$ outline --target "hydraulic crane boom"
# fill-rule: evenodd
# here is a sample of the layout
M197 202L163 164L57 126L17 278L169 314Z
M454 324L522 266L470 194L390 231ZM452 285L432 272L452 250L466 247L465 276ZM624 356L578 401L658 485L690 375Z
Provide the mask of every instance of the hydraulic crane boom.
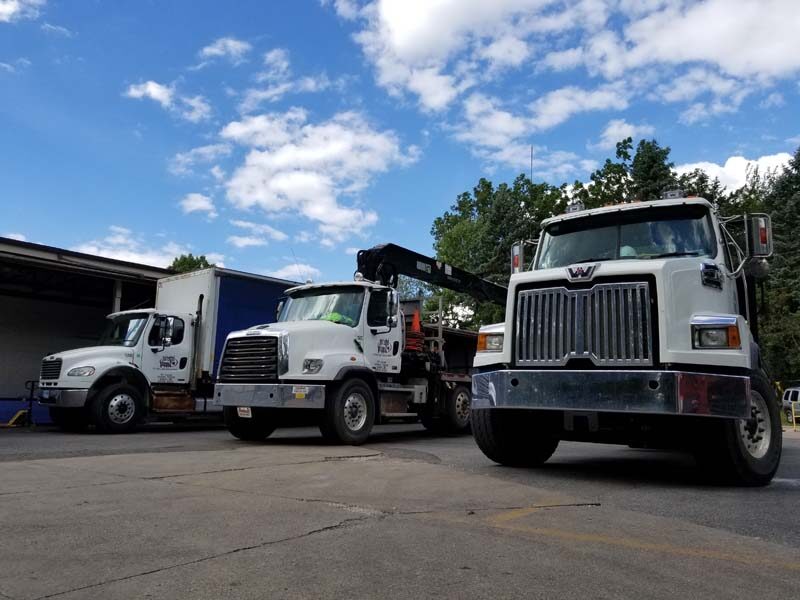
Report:
M505 306L507 289L461 269L394 244L384 244L365 250L360 250L357 255L358 271L367 279L389 286L396 287L399 274L434 285L467 294L480 301L486 301Z

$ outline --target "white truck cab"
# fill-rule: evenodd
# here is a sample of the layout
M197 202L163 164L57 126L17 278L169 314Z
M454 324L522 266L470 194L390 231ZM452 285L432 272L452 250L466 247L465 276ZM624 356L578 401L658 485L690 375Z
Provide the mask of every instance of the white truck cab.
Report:
M67 429L81 429L91 423L101 432L129 432L144 418L174 420L188 417L221 416L222 408L213 401L213 380L217 356L227 333L250 315L274 315L274 306L290 282L218 268L212 268L158 280L155 308L128 310L110 314L96 345L54 353L42 359L39 402L49 407L53 423ZM263 296L263 305L253 307L250 298L255 291Z
M737 242L732 223L719 217L710 203L701 198L676 198L575 211L543 221L541 237L530 269L511 274L504 326L485 332L495 338L491 347L477 354L473 379L473 434L486 456L504 464L540 464L548 459L561 439L634 444L691 446L701 462L712 463L717 472L741 483L761 486L771 480L780 460L781 440L778 407L764 371L756 339L756 307L752 272L771 252L771 231L767 215L752 215L744 219L743 243Z

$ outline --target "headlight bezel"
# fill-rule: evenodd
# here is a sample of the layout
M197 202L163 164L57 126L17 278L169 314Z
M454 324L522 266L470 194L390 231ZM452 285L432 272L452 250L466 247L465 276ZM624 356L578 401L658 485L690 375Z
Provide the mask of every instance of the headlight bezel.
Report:
M503 351L504 343L504 333L479 333L478 336L477 352L488 352L497 353Z
M95 367L91 366L78 366L80 367L75 367L67 371L66 375L69 377L90 377L94 375L96 371Z
M733 325L729 324L721 324L717 325L692 325L691 338L692 336L692 348L698 350L739 350L742 348L740 331L737 324Z
M308 358L304 359L302 367L302 374L309 375L314 375L319 373L322 369L324 365L324 360L320 358Z

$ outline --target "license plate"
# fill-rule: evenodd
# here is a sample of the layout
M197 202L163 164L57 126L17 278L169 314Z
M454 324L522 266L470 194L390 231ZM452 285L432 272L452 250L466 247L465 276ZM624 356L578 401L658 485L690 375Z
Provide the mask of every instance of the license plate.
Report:
M237 413L240 418L252 418L252 412L250 407L237 407Z
M51 391L46 389L45 390L41 390L40 393L41 397L45 399L49 398L50 396Z
M296 399L305 399L308 393L309 389L307 386L293 386L293 394Z

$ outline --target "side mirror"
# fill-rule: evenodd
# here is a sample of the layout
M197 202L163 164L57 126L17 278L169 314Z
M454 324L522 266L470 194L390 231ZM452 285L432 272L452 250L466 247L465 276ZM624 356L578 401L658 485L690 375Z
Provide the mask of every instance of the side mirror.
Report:
M511 246L511 274L519 273L523 269L524 261L524 242L520 242Z
M398 321L397 316L391 315L387 317L387 321L386 325L391 329L395 327L397 327Z
M276 309L275 316L276 321L279 320L280 316L285 304L285 300L280 300L277 305Z
M770 215L765 214L751 214L746 216L747 242L747 253L749 258L767 258L771 256L773 252L773 239Z

